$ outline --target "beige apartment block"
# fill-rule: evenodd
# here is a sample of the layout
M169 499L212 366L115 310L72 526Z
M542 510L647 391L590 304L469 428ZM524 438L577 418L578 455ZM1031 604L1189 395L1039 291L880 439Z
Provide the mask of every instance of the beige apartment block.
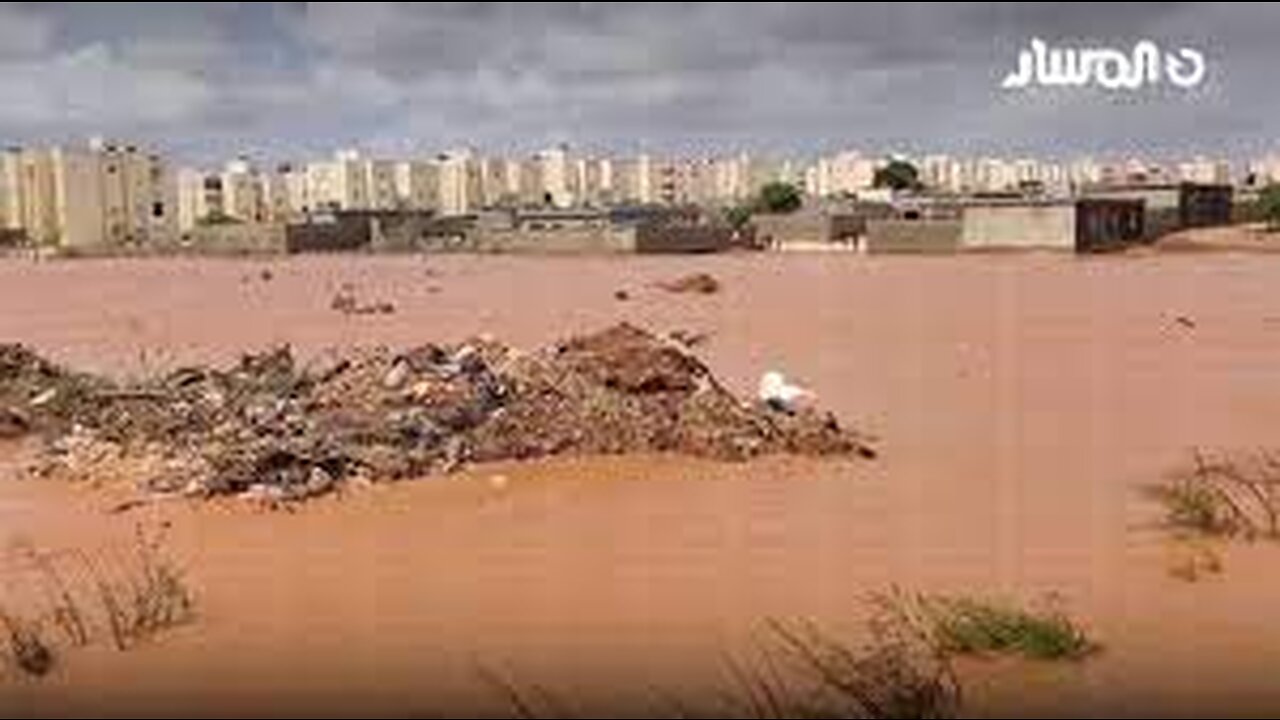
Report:
M225 217L245 223L256 223L264 221L266 213L261 181L257 169L247 160L242 158L229 162L220 176L223 202L222 211Z
M222 216L224 212L224 204L221 178L194 169L184 168L177 172L178 196L178 224L179 232L184 234L189 233L209 218Z
M358 152L346 150L335 154L334 158L328 161L310 163L307 167L307 194L310 211L368 209L370 205L367 169Z
M397 206L416 211L432 211L438 209L440 197L440 167L435 163L424 160L409 160L396 163L394 169L394 184Z
M276 167L274 171L262 174L259 181L263 205L264 221L271 223L288 223L301 218L306 212L307 207L306 194L306 172L287 163Z
M566 209L574 206L577 200L577 188L568 147L565 144L539 152L536 156L541 184L539 188L545 204L558 208Z
M376 159L362 159L359 164L360 180L366 187L367 205L359 209L382 210L389 210L396 209L399 205L397 186L397 176L396 165L395 161Z
M162 158L133 146L109 144L97 140L86 147L60 147L6 151L2 162L4 222L8 228L23 229L32 241L45 246L86 249L139 246L168 240L176 235L178 219L178 185Z
M463 215L480 209L483 205L483 184L478 159L469 151L465 150L442 154L437 161L439 172L439 191L438 208L442 215Z

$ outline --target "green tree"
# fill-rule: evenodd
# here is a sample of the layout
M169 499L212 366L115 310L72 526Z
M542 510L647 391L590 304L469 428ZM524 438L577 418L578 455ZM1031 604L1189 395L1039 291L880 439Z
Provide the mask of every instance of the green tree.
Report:
M1270 184L1261 191L1258 200L1258 208L1260 216L1267 224L1269 230L1273 231L1280 230L1280 184Z
M725 221L734 229L740 230L750 223L753 210L749 205L740 204L725 209L724 214Z
M763 212L770 213L790 213L800 209L803 203L803 198L799 189L790 183L775 181L767 184L762 188L756 203L758 209Z
M917 168L911 163L900 160L894 160L876 171L873 183L876 188L887 188L897 191L918 189L921 185Z

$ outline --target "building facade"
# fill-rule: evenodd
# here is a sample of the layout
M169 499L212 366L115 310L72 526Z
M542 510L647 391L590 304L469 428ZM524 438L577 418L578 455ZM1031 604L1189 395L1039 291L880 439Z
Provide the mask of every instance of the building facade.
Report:
M168 241L176 237L178 226L178 192L176 179L161 156L131 146L95 141L86 147L59 146L41 149L11 149L3 155L3 221L8 229L21 230L36 244L67 249L129 248Z

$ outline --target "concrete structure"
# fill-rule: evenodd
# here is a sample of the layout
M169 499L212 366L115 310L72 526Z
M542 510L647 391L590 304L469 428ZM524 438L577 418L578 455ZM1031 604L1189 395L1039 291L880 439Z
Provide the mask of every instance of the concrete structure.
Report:
M224 223L200 225L185 234L179 246L173 249L179 252L186 251L202 255L222 255L231 256L246 255L279 254L286 251L285 226L279 223Z
M464 150L441 154L436 161L439 169L439 194L437 207L443 215L463 215L481 208L483 204L483 186L479 162L470 151Z
M1197 157L1189 161L1178 164L1178 175L1177 180L1183 183L1190 183L1202 185L1229 185L1232 181L1230 163L1222 160L1217 160L1201 157Z
M438 165L432 162L420 160L396 162L394 169L395 207L415 211L434 211L440 206L440 170Z
M517 160L485 157L479 160L480 169L482 206L486 208L512 208L521 205L523 201L521 190L521 163Z
M961 245L964 250L991 250L1048 249L1075 252L1090 252L1114 249L1142 242L1144 238L1142 202L1133 200L1094 200L1063 202L1009 202L967 205L963 210Z
M292 222L306 214L308 208L305 170L286 163L276 167L274 171L260 176L259 181L264 222L281 224Z
M14 149L0 153L0 230L21 231L23 226L21 221L22 205L21 162L21 150Z
M853 247L866 232L868 219L889 217L893 211L891 207L886 205L857 204L843 209L815 210L805 209L789 214L760 214L753 216L751 223L754 228L756 239L765 247L785 249L789 246L817 246L839 244Z
M853 196L862 191L873 187L875 174L882 161L864 156L855 151L845 151L832 156L821 158L817 162L815 175L809 189L810 193L820 197Z
M1229 185L1207 185L1191 183L1136 185L1110 187L1095 187L1084 190L1083 198L1134 200L1143 202L1145 207L1144 227L1147 237L1152 240L1184 228L1217 226L1231 223L1234 198L1234 189Z
M208 219L222 216L224 212L221 177L207 175L200 171L188 168L180 169L177 176L178 190L178 228L180 233L186 234Z
M286 246L290 252L370 251L377 252L448 252L548 254L689 253L716 252L750 244L750 236L743 237L724 224L708 224L686 214L666 212L617 212L586 209L572 210L546 208L483 212L478 214L445 216L409 211L328 213L310 216L306 222L288 226Z
M871 254L941 254L957 252L961 246L963 226L959 220L905 219L888 218L868 220L867 231L858 244L859 251Z
M337 152L330 161L308 163L306 185L307 207L308 212L362 209L369 208L370 200L367 171L358 152L350 150Z
M11 150L5 153L2 170L4 188L4 223L8 229L21 229L36 244L70 250L137 247L171 239L177 235L177 183L162 158L134 147L95 141L88 147L55 147L47 149Z
M256 168L246 158L240 158L227 164L220 177L221 182L222 200L221 215L227 218L246 223L263 222L266 214L261 182Z
M543 204L559 208L570 208L577 203L578 191L567 144L542 151L535 156L540 182L539 190L543 200Z

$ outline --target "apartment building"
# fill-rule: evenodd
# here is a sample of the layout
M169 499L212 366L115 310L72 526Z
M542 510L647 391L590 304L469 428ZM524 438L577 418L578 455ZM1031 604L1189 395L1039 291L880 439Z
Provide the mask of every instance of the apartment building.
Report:
M262 205L263 220L269 223L285 223L297 220L307 213L309 206L307 196L307 174L304 168L288 163L283 163L276 166L273 172L264 173L258 178Z
M177 172L178 194L178 228L181 234L189 233L204 221L223 216L225 204L223 198L221 178L191 168L183 168Z
M1179 163L1177 179L1182 182L1209 185L1225 185L1231 183L1231 167L1229 162L1201 157L1196 157L1189 161Z
M853 195L871 189L874 185L875 174L882 161L872 158L866 157L855 151L844 151L829 157L820 158L817 163L810 192L821 197L830 197L842 195Z
M45 149L13 149L3 153L4 223L11 229L22 229L33 242L47 246L82 249L137 246L171 239L176 235L178 215L177 182L161 157L130 145L116 145L97 140L86 147L59 146Z
M535 157L540 180L540 190L546 204L557 208L566 209L574 206L577 202L578 189L576 184L568 147L564 144L539 152Z
M439 177L438 210L445 215L462 215L481 209L484 203L482 178L478 159L468 149L441 154L437 159Z
M223 203L221 210L225 217L241 222L248 223L264 222L266 214L262 183L256 168L244 157L228 163L220 177Z
M306 192L309 211L370 209L369 173L358 151L341 149L331 160L309 163L306 169Z
M440 168L436 163L424 160L410 160L394 163L393 178L396 207L418 211L429 211L438 210L440 205Z

